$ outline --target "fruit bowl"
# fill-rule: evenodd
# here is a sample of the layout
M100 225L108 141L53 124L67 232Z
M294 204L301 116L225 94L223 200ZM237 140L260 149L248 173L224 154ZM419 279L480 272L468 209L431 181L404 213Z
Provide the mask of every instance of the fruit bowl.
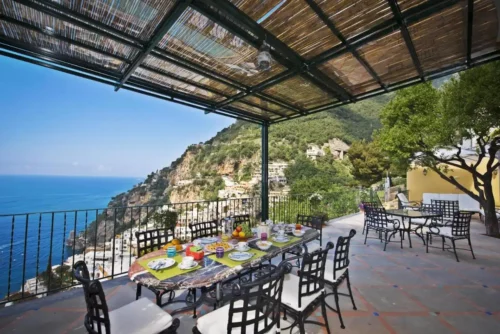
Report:
M237 236L237 237L233 235L232 238L234 240L242 241L246 241L250 238L254 236L253 235L249 236L241 237Z

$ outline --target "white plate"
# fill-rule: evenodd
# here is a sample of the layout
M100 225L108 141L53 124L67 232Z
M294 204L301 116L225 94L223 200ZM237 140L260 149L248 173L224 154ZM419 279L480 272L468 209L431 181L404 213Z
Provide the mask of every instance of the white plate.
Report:
M239 248L236 246L234 248L235 251L244 252L248 251L250 248L249 246L244 247L243 249Z
M218 241L218 238L216 237L207 237L199 239L201 243L202 244L204 245L214 243Z
M187 270L195 268L199 265L198 264L196 261L193 261L192 265L189 267L185 267L182 262L178 264L179 269L183 270Z
M280 243L285 243L289 241L290 239L288 237L281 239L282 238L273 237L273 241Z
M213 253L217 252L215 251L217 250L211 251L206 248L211 244L208 244L203 247L204 252ZM230 247L229 249L225 250L225 252L233 251L234 247L235 246L230 243L228 243Z
M254 255L253 253L245 252L231 252L233 253L229 253L228 257L232 260L237 261L246 261L252 258Z
M174 259L170 258L163 258L161 259L157 259L149 262L148 265L149 268L155 270L160 270L168 268L174 265L175 265L176 261Z

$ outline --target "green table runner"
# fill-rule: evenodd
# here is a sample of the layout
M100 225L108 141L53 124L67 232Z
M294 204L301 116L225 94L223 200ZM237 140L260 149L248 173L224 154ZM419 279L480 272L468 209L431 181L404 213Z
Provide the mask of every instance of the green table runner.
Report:
M277 242L271 239L270 240L274 246L281 248L283 248L289 246L290 244L298 242L301 238L293 236L290 236L290 240L286 242L280 243L282 242Z
M211 259L227 266L233 268L242 264L248 261L254 260L263 256L266 255L266 252L254 249L251 249L247 251L247 252L255 254L253 257L246 261L238 261L230 260L228 256L230 252L225 252L223 258L217 258L215 254L207 256Z
M198 269L202 267L199 265L193 269L183 270L177 266L182 262L183 255L177 255L173 258L177 263L172 267L160 270L154 270L149 268L148 265L149 262L158 259L167 258L166 255L159 256L152 258L143 260L139 260L139 264L146 270L154 276L161 281L180 275L181 275Z

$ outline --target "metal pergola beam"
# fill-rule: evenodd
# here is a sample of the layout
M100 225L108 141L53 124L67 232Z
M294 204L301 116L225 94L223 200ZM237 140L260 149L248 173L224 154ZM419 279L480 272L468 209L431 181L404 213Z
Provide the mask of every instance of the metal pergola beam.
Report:
M27 51L23 52L19 52L18 50L9 50L8 52L3 50L4 46L0 45L0 55L10 58L19 60L36 65L55 70L72 75L108 85L110 86L114 86L116 82L116 78L109 78L90 75L86 74L80 70L69 67L56 59L51 59L48 57L44 59L35 54L31 54ZM159 95L151 92L136 88L135 86L125 85L123 89L157 98L198 109L203 110L206 108L205 107L168 96ZM262 124L262 121L257 121L252 119L248 119L239 115L235 115L232 113L218 111L214 113L224 116L242 120L257 124Z
M287 45L263 28L260 25L231 3L226 0L193 0L192 7L219 24L232 33L243 39L258 49L265 41L271 48L271 52L274 58L283 65L291 69L308 73L309 79L315 83L320 82L325 90L332 94L340 99L352 99L352 96L347 91L334 81L328 77L323 77L321 72L314 68L310 69L304 66L305 60Z
M269 181L268 176L269 148L269 124L264 122L261 126L261 220L264 221L269 218Z
M429 72L425 77L426 81L434 80L442 77L463 71L469 68L464 63L458 63L446 67L442 69ZM476 67L495 60L500 60L500 51L497 50L472 60L470 68ZM420 76L416 76L400 82L388 85L387 88L390 93L416 84L421 82ZM344 105L348 104L348 102L341 101L330 104L327 104L310 109L310 112L306 115L310 115L325 111ZM370 98L388 93L383 89L379 89L359 96L357 102ZM282 122L300 117L300 115L295 115L288 118L283 118L271 121L271 124L281 123Z
M323 22L340 41L344 46L361 64L365 69L379 85L383 88L385 88L385 86L378 75L375 71L365 59L361 56L357 50L352 47L343 35L338 29L335 25L333 21L328 17L314 0L305 0L309 6Z
M404 22L408 25L418 22L457 4L461 0L429 0L408 10L401 14ZM395 17L377 25L358 35L348 40L349 44L356 49L371 42L375 41L392 33L400 29ZM327 50L310 60L307 64L309 66L315 66L328 61L341 55L349 51L343 46L337 46Z
M128 64L130 64L130 60L126 58L97 48L91 45L59 35L56 33L50 33L45 30L27 23L5 15L0 13L0 20L13 24L32 31L66 43L72 44L86 49L90 51L94 52L119 60Z
M222 77L217 73L209 69L203 67L186 59L181 58L167 51L156 48L152 54L154 56L170 63L206 77L241 91L246 92L248 96L250 93L251 87L245 85L230 78ZM295 112L301 112L301 110L294 106L280 99L279 99L263 93L255 95L260 95L260 97Z
M408 50L411 56L414 66L422 81L424 81L424 73L419 59L406 24L402 16L399 6L395 0L387 0L390 6L394 16L401 31L401 33L405 41Z
M190 4L192 0L177 0L170 12L170 13L166 15L162 22L157 28L148 42L145 46L143 50L137 55L132 64L128 67L123 76L118 84L115 88L115 91L118 91L121 86L127 81L137 68L145 59L163 38L168 31L177 20L187 8Z
M89 18L76 12L69 10L65 7L51 1L47 1L43 2L30 0L12 0L18 3L64 21L102 36L131 47L138 48L143 48L143 43L139 40L109 26L105 25L98 21Z
M162 76L196 87L204 90L221 96L227 98L231 96L210 87L205 86L198 83L181 77L177 77L171 74L157 69L144 64L139 66L139 67ZM255 107L260 108L265 111L279 116L286 117L287 115L280 112L271 110L267 108L263 108L263 107L249 101L240 101L240 103Z
M40 4L40 1L24 0L13 0L28 7L92 32L120 43L142 51L145 47L144 42L135 37L131 36L116 29L105 25L100 22L73 11L61 5L51 2ZM221 76L207 68L200 66L174 54L168 51L155 47L151 54L185 69L204 76L239 90L249 91L250 87L229 78ZM305 113L301 109L278 98L271 97L267 94L257 94L260 98L279 105L294 112Z
M468 0L468 4L467 7L468 11L467 20L467 41L466 48L467 46L466 55L466 63L469 68L471 64L472 42L473 27L474 13L474 0ZM497 10L500 10L500 9L497 8Z

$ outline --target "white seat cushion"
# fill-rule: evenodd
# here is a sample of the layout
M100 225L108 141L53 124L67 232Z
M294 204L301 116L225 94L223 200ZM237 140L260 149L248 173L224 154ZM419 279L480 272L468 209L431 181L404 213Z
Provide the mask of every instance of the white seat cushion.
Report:
M411 224L419 225L423 225L426 224L426 223L431 221L430 217L429 219L423 218L412 218L411 220Z
M480 210L480 203L468 195L466 194L460 194L459 197L459 209L465 211L475 212L479 212Z
M134 334L145 334L160 333L170 326L172 322L172 317L166 312L148 299L146 298L142 298L115 310L109 312L110 322L110 328L112 333L123 334L129 333Z
M320 291L308 296L303 296L301 299L301 304L300 308L298 303L299 297L299 284L300 280L298 276L291 274L285 275L283 288L282 295L282 303L298 311L302 311L304 309L317 298L319 297L324 290ZM301 291L305 292L305 286L303 286Z
M202 317L198 318L196 326L202 334L218 334L227 333L227 326L229 322L229 311L230 305L228 304L224 306L208 313ZM233 315L233 322L240 322L242 313L238 312ZM252 325L246 327L246 333L254 333L254 326ZM255 319L255 311L247 313L247 319ZM236 307L242 307L244 302L240 300L234 303ZM241 329L237 328L231 331L231 334L236 334L241 333ZM267 333L272 334L277 333L277 327L275 326ZM258 323L261 331L264 327L264 320Z
M346 268L339 270L336 271L335 276L336 277L334 280L334 275L333 264L331 264L326 266L325 271L324 277L326 281L333 283L334 283L343 275L347 268ZM333 261L328 261L331 262Z
M452 228L450 227L439 227L439 231L440 231L439 235L451 237L453 237L452 230ZM438 231L435 229L433 229L433 231Z

